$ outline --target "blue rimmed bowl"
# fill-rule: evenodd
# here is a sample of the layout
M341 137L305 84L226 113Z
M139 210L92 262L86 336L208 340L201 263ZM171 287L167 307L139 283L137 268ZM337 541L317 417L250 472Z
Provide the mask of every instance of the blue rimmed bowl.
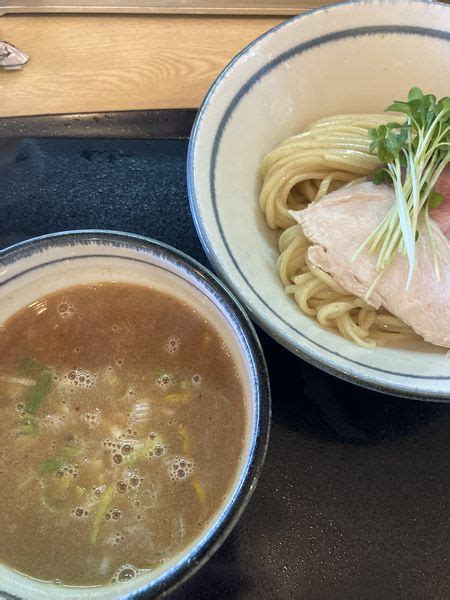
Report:
M145 592L146 597L154 597L178 584L197 570L221 544L234 526L247 504L254 489L263 464L267 445L270 419L270 392L264 357L253 327L239 304L215 276L189 257L161 243L142 237L118 232L98 231L74 231L55 234L33 239L0 251L0 325L18 310L45 295L78 284L103 281L116 281L139 284L158 289L179 297L193 306L220 331L235 360L245 391L247 417L244 449L236 469L235 479L221 507L192 543L158 569L150 573L146 572L127 582L107 586L88 588L62 586L36 581L0 563L0 596L36 600L47 598L106 600L119 597L132 597Z
M413 347L365 349L320 326L316 321L303 314L284 291L275 269L278 234L269 230L258 205L260 185L258 170L262 157L287 137L299 132L312 120L339 113L380 112L395 99L405 97L410 87L417 86L438 96L449 95L446 73L450 72L450 5L417 0L374 0L349 2L329 6L289 20L258 38L233 59L216 80L200 109L191 138L188 159L188 187L192 213L203 245L213 266L249 310L256 321L276 340L307 361L339 377L379 391L420 399L450 400L450 362L445 350L421 343Z

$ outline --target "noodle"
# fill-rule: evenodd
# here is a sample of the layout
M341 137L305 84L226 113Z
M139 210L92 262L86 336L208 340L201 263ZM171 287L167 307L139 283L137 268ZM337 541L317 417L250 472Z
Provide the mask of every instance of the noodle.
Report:
M339 115L317 121L309 126L304 132L285 140L262 160L260 171L263 183L259 199L260 206L271 229L283 228L278 242L280 254L277 261L277 270L287 294L292 295L302 312L316 318L323 327L337 331L346 338L365 348L419 338L409 326L383 309L376 310L363 300L348 293L329 275L308 261L307 254L310 243L289 211L303 209L311 202L316 202L331 191L363 181L379 164L378 158L371 153L368 130L387 121L387 116L381 115Z

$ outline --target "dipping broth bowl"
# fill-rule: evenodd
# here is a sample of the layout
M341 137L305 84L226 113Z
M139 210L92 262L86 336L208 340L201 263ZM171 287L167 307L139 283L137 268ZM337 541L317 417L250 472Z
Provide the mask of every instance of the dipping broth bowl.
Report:
M145 592L146 597L154 597L174 587L191 575L213 554L233 528L247 504L254 489L263 464L268 438L270 415L270 397L268 377L263 355L253 327L239 304L215 276L184 254L156 241L125 233L102 231L73 231L44 236L20 243L0 252L0 325L19 310L46 295L74 285L98 282L111 282L134 283L169 293L191 305L220 332L234 359L245 391L246 405L246 419L244 449L237 465L234 481L221 507L193 542L181 552L153 571L147 571L126 582L96 587L70 587L41 582L15 571L4 564L0 564L0 596L35 600L57 598L66 600L73 599L105 600L119 597L132 597Z

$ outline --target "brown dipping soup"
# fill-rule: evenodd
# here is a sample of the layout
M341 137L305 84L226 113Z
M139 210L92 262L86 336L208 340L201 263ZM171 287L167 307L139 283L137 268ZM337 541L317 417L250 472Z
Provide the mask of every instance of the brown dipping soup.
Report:
M244 390L234 359L218 331L202 314L173 296L142 286L120 283L100 283L93 285L79 285L47 296L18 312L0 328L0 506L0 561L16 570L40 580L79 586L101 585L129 579L141 571L155 569L192 543L220 508L235 479L244 444L245 420Z

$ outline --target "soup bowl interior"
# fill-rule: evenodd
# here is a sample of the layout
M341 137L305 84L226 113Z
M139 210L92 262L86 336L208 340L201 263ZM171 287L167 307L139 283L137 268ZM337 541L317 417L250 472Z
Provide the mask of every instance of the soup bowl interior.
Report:
M142 285L174 296L196 309L219 333L232 354L244 388L246 418L244 448L229 492L218 511L189 546L151 573L147 571L131 580L120 584L86 588L63 586L37 581L19 573L4 565L0 565L0 594L11 594L15 597L36 599L46 597L107 599L143 591L150 595L155 595L169 588L194 572L218 546L231 529L247 502L253 489L263 462L267 441L270 412L270 405L267 376L263 356L253 329L236 302L213 276L187 257L159 243L135 236L110 232L73 232L37 238L0 252L0 325L22 308L49 294L74 285L101 282L117 282Z
M275 268L278 232L269 231L258 205L260 182L258 171L262 158L285 138L300 132L311 121L334 114L382 112L394 99L404 99L412 85L441 97L448 94L448 86L443 76L450 68L450 6L427 2L374 0L333 5L290 20L264 35L244 49L219 76L206 98L198 116L190 144L188 162L188 182L191 207L199 234L212 264L247 307L257 322L279 342L309 362L345 379L381 391L414 398L447 400L450 396L450 378L446 351L426 344L399 348L379 347L374 350L367 350L320 326L317 322L301 312L291 298L286 295Z

